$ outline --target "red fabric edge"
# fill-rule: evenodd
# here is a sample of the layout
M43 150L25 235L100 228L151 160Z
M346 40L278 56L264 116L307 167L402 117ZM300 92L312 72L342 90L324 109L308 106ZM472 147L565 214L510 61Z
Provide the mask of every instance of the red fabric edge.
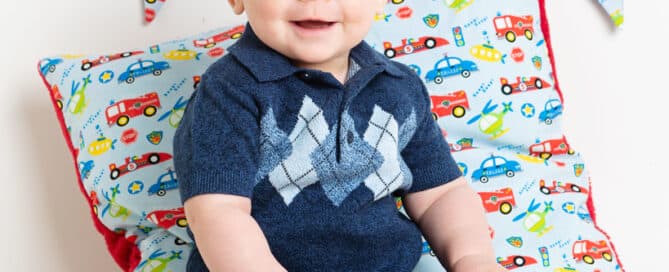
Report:
M548 55L550 59L553 75L555 89L556 89L560 97L561 102L564 103L563 95L558 83L555 61L550 39L549 26L545 5L546 0L538 0L540 5L541 21L541 27L544 37L548 51ZM619 256L613 243L610 237L603 229L599 227L596 221L596 216L592 193L592 184L590 178L588 178L589 191L587 201L587 207L591 217L596 230L602 233L607 239L615 255L621 270L621 271L625 271L621 262Z
M132 272L137 266L141 259L141 253L133 241L125 238L125 232L116 232L109 229L104 225L95 214L93 207L86 192L81 179L76 158L76 152L71 141L64 119L62 111L58 108L56 100L53 95L52 87L41 72L40 65L41 61L38 61L37 66L38 73L46 87L59 123L61 128L61 132L64 137L71 154L73 158L75 169L77 169L77 177L79 188L89 206L91 218L93 219L94 225L98 232L103 235L108 250L111 254L117 264L125 271Z

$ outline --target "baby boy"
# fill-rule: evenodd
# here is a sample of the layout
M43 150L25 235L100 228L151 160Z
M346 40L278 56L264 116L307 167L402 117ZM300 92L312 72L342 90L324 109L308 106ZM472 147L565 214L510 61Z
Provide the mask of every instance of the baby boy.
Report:
M186 215L189 221L188 232L197 245L188 260L187 271L412 271L422 253L422 233L444 267L451 271L506 271L496 263L483 210L478 196L468 185L450 154L449 147L432 115L429 95L420 78L408 67L387 59L363 41L376 15L382 13L386 0L228 0L236 14L246 13L249 21L241 38L229 48L229 53L209 67L190 100L174 138L174 159ZM398 211L394 197L401 197L409 218Z

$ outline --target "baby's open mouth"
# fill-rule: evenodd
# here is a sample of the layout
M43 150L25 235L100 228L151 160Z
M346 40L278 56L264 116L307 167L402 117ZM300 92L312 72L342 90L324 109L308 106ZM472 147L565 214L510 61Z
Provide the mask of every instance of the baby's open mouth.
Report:
M293 24L295 24L300 27L310 29L320 29L329 27L335 23L336 22L331 22L315 20L306 20L302 21L292 21Z

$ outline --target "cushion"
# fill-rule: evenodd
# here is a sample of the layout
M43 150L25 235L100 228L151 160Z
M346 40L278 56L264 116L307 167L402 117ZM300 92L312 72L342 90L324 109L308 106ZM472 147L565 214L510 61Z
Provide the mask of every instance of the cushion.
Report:
M433 116L441 128L462 171L480 197L487 214L498 262L509 269L524 271L613 271L621 267L611 241L596 223L588 172L580 155L569 143L561 128L562 98L554 72L544 1L518 0L513 2L449 1L428 1L418 5L392 0L365 40L385 56L409 66L423 79L431 95ZM174 171L172 156L172 138L188 101L207 67L226 53L226 49L243 33L244 25L222 27L186 38L106 54L53 56L40 60L37 66L53 102L56 116L73 157L79 184L89 204L94 225L104 238L111 255L124 271L184 271L193 244L186 232L187 223L178 193L179 178ZM444 271L426 241L423 254L415 271ZM401 199L397 198L398 210L404 213Z

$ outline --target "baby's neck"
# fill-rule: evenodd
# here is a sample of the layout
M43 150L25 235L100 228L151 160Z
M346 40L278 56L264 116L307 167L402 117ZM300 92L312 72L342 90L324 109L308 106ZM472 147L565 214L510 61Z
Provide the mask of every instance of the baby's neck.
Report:
M328 60L324 62L318 63L309 63L301 62L298 60L292 60L293 64L298 67L310 69L319 70L330 73L342 84L344 84L346 80L349 64L349 52Z

